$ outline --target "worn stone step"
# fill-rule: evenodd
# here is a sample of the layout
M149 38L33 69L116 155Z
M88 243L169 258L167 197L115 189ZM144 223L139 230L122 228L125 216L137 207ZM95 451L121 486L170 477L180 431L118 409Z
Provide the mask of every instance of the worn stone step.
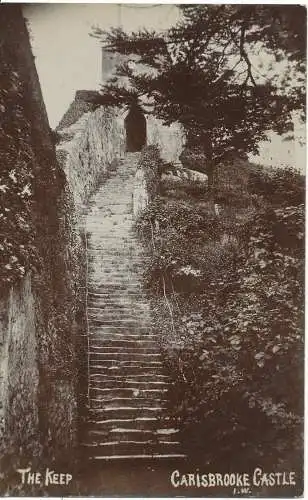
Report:
M97 409L104 408L104 404L111 404L116 407L124 407L129 406L138 408L142 409L144 407L157 406L166 404L167 400L162 398L145 397L141 397L132 395L131 397L116 397L112 395L108 396L105 395L101 397L90 397L89 403L92 409Z
M160 336L156 334L150 333L147 327L141 328L143 327L138 326L138 328L132 328L121 326L110 326L98 325L97 322L89 321L89 334L94 341L99 340L103 338L105 340L109 339L120 340L148 340L159 341Z
M137 336L123 337L118 337L118 341L114 338L114 334L108 335L94 335L89 334L89 346L92 350L92 346L96 346L96 351L101 352L98 348L100 345L102 350L105 346L116 349L125 350L126 347L131 349L136 348L140 348L141 351L146 351L147 348L150 348L152 352L156 352L159 353L159 345L157 339L142 335Z
M150 417L159 415L161 412L165 411L165 407L161 405L145 407L135 406L130 407L125 405L124 407L114 405L110 405L103 408L89 408L89 414L93 417L97 419L101 418L103 416L104 418L113 419L119 418L120 419L131 418L135 418L141 415L144 417Z
M93 261L89 264L90 272L91 272L92 267L96 269L97 276L99 273L99 279L104 280L104 283L111 283L113 287L113 285L119 285L122 287L129 285L129 286L134 283L137 289L142 285L142 281L140 280L140 276L137 270L132 268L133 267L128 265L126 269L120 268L106 268L106 265L102 262L97 263ZM89 282L93 282L92 277Z
M120 361L124 360L145 362L146 363L150 361L161 361L161 353L157 353L135 352L127 352L124 350L120 351L114 352L89 352L90 363L96 361L100 362L103 361L103 362L111 360Z
M92 263L96 273L99 274L100 279L104 279L105 281L109 280L113 284L125 286L128 284L130 285L134 284L139 287L141 282L140 280L140 276L137 271L132 271L127 265L127 269L121 268L107 268L105 263L101 261L102 262L97 262L93 259L90 263L90 268Z
M147 321L151 328L151 315L149 310L141 309L137 310L133 307L124 309L119 307L118 309L114 308L101 308L96 306L90 305L88 308L88 317L89 315L101 318L106 318L107 321L111 321L114 319L124 322L127 318L128 321L134 321L136 322L140 321L140 315L143 321L143 322Z
M89 256L89 274L91 275L97 271L101 273L126 276L126 280L130 281L134 276L136 280L140 281L141 276L140 273L140 267L145 264L140 262L135 263L132 259L128 259L125 261L124 259L112 264L108 262L105 262L105 257L103 253Z
M117 269L126 268L126 266L131 267L138 269L138 267L143 265L146 260L149 260L145 254L140 254L137 258L136 254L133 259L128 256L126 257L122 255L120 258L109 252L105 254L103 249L97 249L89 248L88 253L89 261L95 262L98 261L98 262L103 261L109 269Z
M157 369L162 369L163 365L162 361L156 359L154 360L150 359L150 360L142 358L138 360L129 358L124 359L112 357L108 357L108 359L101 360L95 359L90 359L90 368L92 372L96 371L113 370L119 370L123 369L123 373L128 374L130 369L132 374L135 373L144 373L144 370L151 370L154 374Z
M87 302L89 307L99 308L103 311L104 309L117 310L122 310L127 312L131 315L134 311L137 315L145 312L149 313L150 318L150 310L146 298L137 294L133 295L131 294L127 295L125 292L120 294L117 292L109 292L103 296L93 295L87 294Z
M149 256L142 246L134 230L132 196L135 182L134 177L139 155L126 155L115 175L109 178L92 199L91 208L84 218L84 230L88 235L88 275L87 298L88 330L87 334L89 371L89 412L84 448L90 460L159 460L183 457L176 433L167 429L173 426L166 415L168 392L172 387L169 378L165 375L159 345L162 336L153 330L148 298L143 288L143 271Z
M108 439L112 441L118 441L125 442L133 440L136 441L171 441L178 441L179 431L176 429L141 429L121 427L111 429L107 430L90 430L87 435L87 442L93 441L98 443Z
M136 293L136 295L142 299L142 297L146 299L146 294L142 290L141 286L141 282L132 283L128 276L127 282L121 283L112 283L112 282L104 284L100 282L100 278L97 278L98 283L89 279L88 284L88 289L90 294L91 292L95 296L104 297L112 292L116 296L122 294L123 292L127 293L131 292L132 293ZM92 290L93 285L95 285L95 290Z
M158 358L146 357L143 354L139 359L129 356L125 356L125 353L113 356L113 354L110 355L106 354L104 360L99 360L95 357L90 359L90 365L92 368L109 367L113 367L116 365L117 368L133 367L142 368L149 368L149 369L163 366L160 355Z
M93 456L106 456L137 455L139 456L143 454L149 455L176 454L181 453L181 448L180 443L168 441L155 442L149 441L134 441L134 440L123 442L114 440L116 441L111 441L94 444L94 443L84 443L85 453L89 453Z
M133 319L137 320L140 319L140 313L148 313L148 317L150 320L150 311L139 308L139 310L133 309L130 307L126 307L124 308L119 306L118 308L114 307L106 307L99 305L95 305L91 300L91 303L88 302L88 312L102 314L103 314L107 317L111 318L118 317L122 318L128 317L129 319Z
M127 335L127 337L139 337L142 333L145 338L154 337L158 338L157 334L153 334L150 328L147 323L141 324L134 324L134 322L130 322L128 321L124 322L116 321L114 323L110 322L106 322L103 320L92 317L88 314L88 320L92 330L95 333L103 332L121 335Z
M114 322L97 318L88 314L88 322L90 327L90 331L94 334L102 334L106 333L127 335L127 338L134 336L136 337L143 336L147 338L154 335L152 331L149 331L149 327L145 321L144 324L138 324L137 322L126 320L127 321L114 320Z
M94 296L88 292L88 307L99 308L103 310L108 310L116 312L120 310L124 312L129 312L130 314L132 310L132 306L134 306L134 311L139 313L145 311L149 312L150 310L148 303L144 301L140 302L132 299L131 297L129 300L124 296L121 297L121 300L109 297L105 298L98 296Z
M103 327L94 327L90 325L89 330L89 334L88 336L90 345L97 345L101 344L114 345L117 340L119 346L123 346L127 345L131 341L132 346L140 344L144 342L152 342L152 347L157 346L158 349L160 338L156 335L147 333L147 330L143 331L141 330L137 333L132 333L127 329L103 329ZM136 342L138 344L132 344ZM133 330L135 332L137 331Z
M122 373L118 373L114 371L111 371L108 373L100 371L101 372L95 372L94 374L93 370L90 374L90 377L94 377L96 376L101 378L105 378L109 382L117 380L127 382L127 383L132 381L136 382L137 381L147 383L151 382L156 384L161 383L161 381L167 382L171 381L167 374L162 373L162 371L158 372L159 373L154 372L154 376L148 372L142 373L128 374Z
M147 388L142 390L139 385L139 388L137 382L134 387L130 388L126 387L118 387L117 385L114 387L105 387L107 388L98 387L90 388L90 396L94 398L94 399L99 398L126 397L132 395L136 395L141 397L154 397L158 396L164 397L168 391L168 388L151 389Z
M160 373L161 369L161 365L150 364L140 363L140 364L125 362L125 364L119 360L119 362L115 361L109 363L109 365L107 361L104 361L104 364L95 364L94 366L91 362L89 368L90 372L90 376L94 375L105 374L111 376L115 375L120 373L126 376L131 376L147 374L156 377Z
M90 311L88 311L88 319L95 322L95 323L100 324L100 323L104 326L118 326L122 327L123 326L133 328L137 328L141 326L148 327L149 322L149 318L145 316L142 318L131 317L106 317L106 315Z
M92 297L102 299L108 302L112 305L116 302L124 304L128 304L134 302L134 301L142 303L146 303L146 298L145 294L141 293L141 291L137 289L124 289L120 291L112 289L110 286L105 288L101 285L104 290L99 296L97 292L94 296L93 294ZM89 293L91 293L94 288L89 288Z
M120 427L125 427L127 429L152 430L154 432L158 429L162 428L162 421L155 416L146 417L142 416L138 416L134 418L112 418L104 416L96 416L92 414L89 416L88 423L88 432L97 431L99 430L105 432L109 433L111 431Z
M156 356L161 356L160 351L155 347L150 347L146 346L140 347L129 347L125 344L121 346L115 347L110 346L106 344L105 346L92 346L90 343L90 349L89 356L99 356L105 354L109 355L115 353L115 354L119 353L124 354L124 352L126 356L130 355L132 358L135 353L139 356L142 354L150 355L149 354Z
M139 348L142 350L150 349L148 350L157 350L157 340L146 340L142 337L139 339L135 339L131 340L126 338L120 339L121 340L112 338L108 339L102 338L95 340L90 337L90 348L100 350L108 347L110 349L124 348L131 349Z
M170 390L172 390L172 385L162 380L155 381L155 379L149 380L145 378L144 381L136 379L128 380L115 380L98 377L91 377L89 385L89 396L96 398L110 394L114 395L115 394L123 395L124 397L135 394L140 395L144 394L146 397L150 397L166 399ZM113 387L114 391L110 389Z
M90 391L93 390L109 389L112 387L139 390L146 389L146 390L155 389L169 389L171 385L168 380L168 377L156 374L136 374L133 376L122 375L118 376L115 374L89 373L89 387Z
M88 457L88 460L94 463L97 462L107 462L105 463L113 462L117 462L121 464L130 462L131 463L151 463L151 464L164 461L169 465L172 460L177 464L181 461L186 461L187 456L184 454L177 454L179 453L170 454L172 453L148 454L145 453L141 455L132 454L126 455L115 455L115 454L107 456L104 455L94 454Z

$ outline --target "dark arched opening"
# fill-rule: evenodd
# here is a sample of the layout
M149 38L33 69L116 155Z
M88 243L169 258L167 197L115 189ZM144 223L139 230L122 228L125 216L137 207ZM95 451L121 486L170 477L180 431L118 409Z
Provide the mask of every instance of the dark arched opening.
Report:
M135 104L130 107L130 109L124 121L125 125L126 135L126 152L135 152L140 151L146 144L146 119L144 115L140 106Z

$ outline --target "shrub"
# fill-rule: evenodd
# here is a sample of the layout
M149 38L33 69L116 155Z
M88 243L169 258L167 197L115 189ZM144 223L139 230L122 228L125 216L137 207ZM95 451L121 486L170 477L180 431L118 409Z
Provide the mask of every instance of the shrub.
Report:
M163 333L163 344L167 365L174 382L170 397L170 415L181 428L191 456L202 462L223 460L227 467L247 466L247 460L261 464L268 456L271 464L286 456L294 441L296 448L296 460L299 456L303 383L300 374L303 362L303 340L304 204L287 205L280 190L270 192L266 186L290 188L285 198L298 203L301 199L301 182L298 176L286 172L266 173L261 170L249 175L248 191L237 192L232 183L217 190L217 197L225 205L221 216L216 216L210 203L187 196L181 186L173 186L175 193L169 198L167 189L150 204L137 223L137 227L146 242L153 240L155 247L145 277L147 285L157 296L154 305L158 330ZM168 310L159 297L163 292L162 276L173 316L172 324ZM250 454L246 451L249 445L254 446ZM236 452L238 462L233 461ZM201 439L206 439L207 447Z
M279 444L286 454L295 436L300 436L301 424L303 382L299 375L303 366L303 251L302 238L298 231L298 226L302 226L304 214L303 208L286 207L273 213L266 210L252 221L248 248L238 259L236 268L219 276L217 272L206 282L202 295L192 296L184 314L177 316L178 348L168 349L170 371L176 380L176 389L172 402L172 415L183 428L194 457L203 451L191 443L203 429L210 433L214 448L220 444L231 453L234 449L233 433L240 448L253 440L259 460L278 445L277 436L283 441ZM290 231L290 240L299 242L286 245L276 237L282 221L286 221ZM270 431L273 443L262 442L263 436L268 436ZM221 428L227 431L222 440Z
M298 172L294 169L290 168L284 168L273 170L272 171L259 168L251 171L248 187L250 193L261 195L269 202L274 205L280 205L284 206L299 205L305 202L305 178Z
M143 148L139 162L138 167L143 169L145 173L146 183L147 190L151 199L157 194L159 187L160 172L160 168L162 164L158 147L154 145L151 145Z

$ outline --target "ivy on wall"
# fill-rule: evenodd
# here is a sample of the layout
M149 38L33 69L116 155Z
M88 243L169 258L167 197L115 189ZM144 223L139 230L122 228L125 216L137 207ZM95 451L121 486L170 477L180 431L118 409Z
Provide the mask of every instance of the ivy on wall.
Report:
M31 138L30 125L25 117L24 108L25 97L24 89L19 76L13 65L4 54L0 54L2 61L1 70L0 107L0 161L1 165L0 178L0 278L3 283L9 285L21 277L37 262L37 255L34 243L35 230L31 213L33 202L33 173L35 161L34 154L31 144ZM2 46L0 53L4 50Z

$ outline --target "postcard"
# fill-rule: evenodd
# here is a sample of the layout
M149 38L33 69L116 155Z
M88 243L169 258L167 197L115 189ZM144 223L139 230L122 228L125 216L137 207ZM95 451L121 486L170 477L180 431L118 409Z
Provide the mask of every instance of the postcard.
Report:
M306 31L306 7L293 4L245 4L13 3L0 5L0 284L0 381L1 443L0 494L4 496L209 497L294 497L303 496L305 183Z

